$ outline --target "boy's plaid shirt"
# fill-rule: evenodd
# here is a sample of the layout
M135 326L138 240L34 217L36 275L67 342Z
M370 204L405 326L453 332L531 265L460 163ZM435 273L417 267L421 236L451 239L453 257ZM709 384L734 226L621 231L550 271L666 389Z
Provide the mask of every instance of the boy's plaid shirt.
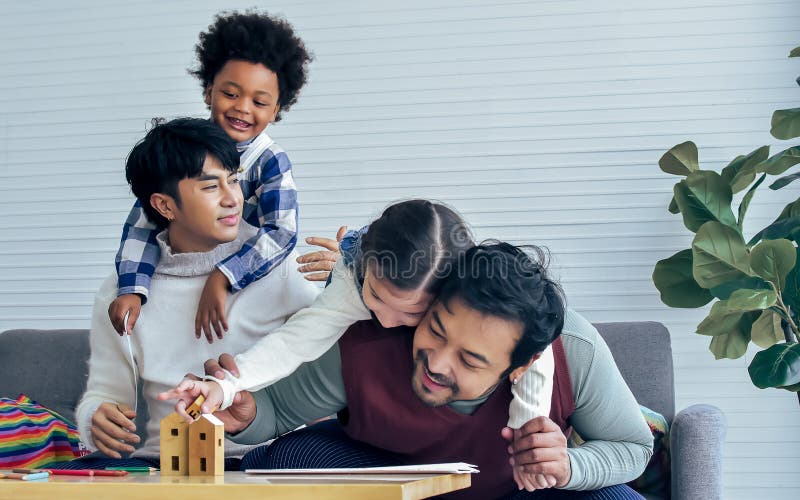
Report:
M291 170L291 164L287 155L274 141L261 155L250 168L238 175L244 196L243 219L250 224L259 228L258 233L248 240L238 252L225 259L217 266L227 277L234 291L240 290L252 282L264 276L283 261L294 248L297 240L297 194ZM137 200L124 225L120 248L115 259L118 276L118 295L135 293L147 298L151 278L159 260L159 248L155 238L160 231L147 220ZM236 144L242 154L252 141Z

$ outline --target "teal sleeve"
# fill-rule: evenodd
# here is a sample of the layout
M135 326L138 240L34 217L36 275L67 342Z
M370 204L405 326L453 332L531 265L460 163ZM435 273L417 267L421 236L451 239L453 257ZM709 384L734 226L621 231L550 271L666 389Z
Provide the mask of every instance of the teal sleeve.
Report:
M592 490L633 480L641 474L652 455L654 439L633 395L621 375L606 344L591 324L570 310L562 337L564 343L576 404L575 412L569 420L575 430L586 442L581 446L568 449L572 475L564 489L575 490Z
M237 434L228 436L232 441L242 444L258 444L292 430L310 421L331 415L347 406L346 397L341 369L341 359L338 342L317 360L302 364L294 373L270 386L253 393L256 401L257 409L255 420L245 429Z

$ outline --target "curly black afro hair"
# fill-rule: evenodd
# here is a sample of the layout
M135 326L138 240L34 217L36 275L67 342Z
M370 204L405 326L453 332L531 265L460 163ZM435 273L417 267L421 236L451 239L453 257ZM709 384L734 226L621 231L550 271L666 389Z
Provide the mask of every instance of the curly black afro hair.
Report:
M199 33L200 42L195 46L198 62L198 69L188 71L199 79L204 90L212 83L215 76L229 60L242 60L254 63L261 63L277 75L279 87L279 100L280 110L275 119L277 123L281 118L281 112L289 109L297 100L300 90L307 81L307 65L314 58L306 49L304 43L295 33L292 27L286 20L253 11L241 12L224 12L217 15L213 24L209 26L208 31Z

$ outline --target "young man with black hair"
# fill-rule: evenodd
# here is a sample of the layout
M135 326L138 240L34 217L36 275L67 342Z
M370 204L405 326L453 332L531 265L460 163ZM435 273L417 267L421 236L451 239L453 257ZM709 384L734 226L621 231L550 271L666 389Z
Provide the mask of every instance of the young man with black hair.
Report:
M117 297L117 276L114 272L105 280L95 298L90 335L91 352L87 389L75 412L82 440L97 454L63 464L59 468L96 468L108 465L142 465L159 467L159 421L173 411L173 405L156 399L156 395L172 386L188 372L201 370L204 360L228 352L242 352L285 321L298 310L311 304L318 291L287 260L268 275L228 299L226 309L236 333L213 344L195 342L194 335L194 312L208 277L220 260L235 253L257 229L241 222L243 199L237 176L239 156L234 143L219 126L209 120L184 118L155 126L131 152L126 163L126 177L147 218L160 229L155 239L160 252L150 285L151 300L137 321L135 335L119 338L107 314L108 305ZM139 384L146 402L149 417L144 445L134 451L139 439L135 432L136 389ZM241 455L244 450L230 442L225 451L228 456ZM120 463L121 453L133 453L133 458ZM135 359L135 372L130 357Z

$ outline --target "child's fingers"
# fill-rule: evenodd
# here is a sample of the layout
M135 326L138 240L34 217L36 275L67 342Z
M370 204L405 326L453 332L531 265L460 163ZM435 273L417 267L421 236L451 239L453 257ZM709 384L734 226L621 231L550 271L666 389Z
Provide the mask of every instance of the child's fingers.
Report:
M299 256L295 261L300 264L309 264L322 261L323 262L334 262L339 259L340 254L336 251L315 251Z
M205 400L201 406L201 411L204 413L211 413L217 409L222 404L222 389L215 383L210 383L207 393L205 395Z
M298 271L303 273L317 271L331 271L335 265L335 261L323 260L318 260L298 267Z
M328 277L331 274L328 272L315 272L317 273L306 274L304 277L306 280L314 282L323 282L327 281Z
M347 226L342 226L338 229L336 237L337 242L340 242L343 238L347 231ZM338 250L338 245L337 248Z
M339 241L328 238L320 237L306 237L306 243L310 245L319 246L331 251L335 251L339 248Z
M227 332L228 330L228 325L226 317L225 308L225 303L223 302L218 312L219 316L219 322L223 332Z
M125 324L125 331L130 335L134 327L140 313L140 308L133 307L129 311L130 313L128 317L127 324Z
M116 300L109 305L108 312L109 318L114 329L119 335L122 335L124 330L124 325L123 320L124 316L124 312L118 311L117 302Z

